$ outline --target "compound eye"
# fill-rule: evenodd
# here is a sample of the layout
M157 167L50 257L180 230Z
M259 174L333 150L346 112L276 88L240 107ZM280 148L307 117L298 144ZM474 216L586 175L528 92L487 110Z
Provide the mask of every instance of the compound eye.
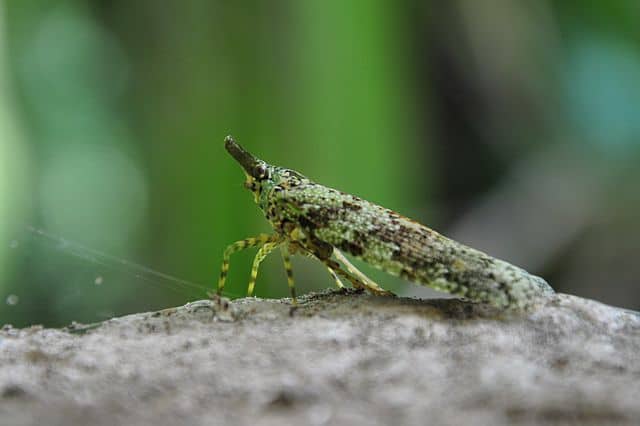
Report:
M260 179L262 179L269 178L268 174L268 170L264 164L257 164L254 169L254 174L255 178Z

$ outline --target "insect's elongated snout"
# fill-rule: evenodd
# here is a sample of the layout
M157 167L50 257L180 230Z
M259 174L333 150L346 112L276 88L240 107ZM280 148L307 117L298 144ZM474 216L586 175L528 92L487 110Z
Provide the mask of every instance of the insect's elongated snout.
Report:
M251 154L236 142L231 135L225 136L225 148L236 161L243 167L247 174L257 179L264 177L260 174L262 167L256 167L263 162Z

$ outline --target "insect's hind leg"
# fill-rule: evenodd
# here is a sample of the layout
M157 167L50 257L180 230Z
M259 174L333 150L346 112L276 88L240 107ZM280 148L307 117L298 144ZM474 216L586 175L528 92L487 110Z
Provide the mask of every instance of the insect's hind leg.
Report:
M332 277L333 278L336 285L339 289L342 289L346 287L344 285L336 273L329 267L327 267L327 269L329 273Z
M328 268L336 274L341 276L351 282L354 287L361 289L366 289L373 293L377 295L392 295L394 294L378 287L371 287L366 284L359 278L344 270L340 265L340 264L331 259L323 259L319 258Z
M328 266L327 265L327 270L333 279L336 285L339 289L342 289L346 287L344 285L336 273ZM305 255L310 258L315 259L319 259L318 257L310 252L304 252L304 256Z
M386 290L382 288L376 283L353 265L342 253L341 251L334 247L333 253L338 260L343 263L349 272L354 275L357 276L369 291L375 294L384 295L393 295L393 293Z
M270 241L273 241L278 237L266 234L261 234L255 237L252 237L237 241L229 245L225 250L223 256L223 261L217 288L217 294L221 295L223 291L229 267L230 256L234 253L239 251L257 246L261 246Z

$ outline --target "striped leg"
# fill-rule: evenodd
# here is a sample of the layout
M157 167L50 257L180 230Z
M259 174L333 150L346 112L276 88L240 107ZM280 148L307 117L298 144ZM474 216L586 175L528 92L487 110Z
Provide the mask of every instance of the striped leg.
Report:
M288 286L289 288L293 304L297 305L296 291L294 283L292 267L290 259L290 255L289 250L286 244L282 244L281 247L281 251L284 265L287 277Z
M247 295L252 297L254 289L260 263L262 262L267 255L282 243L279 241L270 241L263 244L258 251L254 259L251 271L250 281L248 287Z
M217 294L221 295L224 289L224 286L229 268L229 261L232 254L238 251L257 246L261 246L270 241L274 240L277 237L266 234L261 234L256 237L247 238L243 240L237 241L228 246L224 251L222 267L218 283Z

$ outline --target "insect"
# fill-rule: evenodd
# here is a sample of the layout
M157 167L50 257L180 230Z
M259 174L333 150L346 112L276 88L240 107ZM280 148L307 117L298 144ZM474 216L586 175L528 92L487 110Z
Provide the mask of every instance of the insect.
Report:
M499 308L510 309L525 309L554 292L544 279L530 274L520 268L454 241L419 223L388 209L357 197L316 183L296 171L268 164L246 151L229 135L225 139L225 148L242 167L246 175L245 187L253 193L254 199L274 229L274 234L263 234L235 242L225 249L218 287L218 294L222 293L229 268L229 257L237 251L258 246L258 251L253 261L247 295L253 294L260 264L269 253L279 248L282 255L292 299L295 305L296 297L290 255L297 253L316 259L323 263L338 287L344 287L341 278L350 282L354 287L382 295L391 295L352 265L342 251L392 275L476 302L487 303Z

